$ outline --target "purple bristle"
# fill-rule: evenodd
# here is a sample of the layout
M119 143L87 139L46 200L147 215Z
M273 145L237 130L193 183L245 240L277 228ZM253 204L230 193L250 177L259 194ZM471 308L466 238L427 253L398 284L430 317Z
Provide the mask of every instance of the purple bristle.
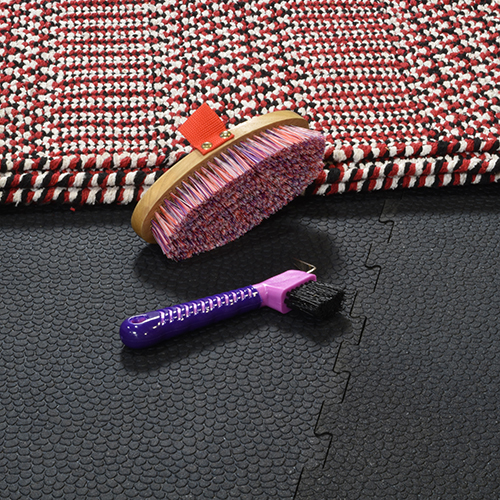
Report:
M303 191L322 172L325 140L321 133L296 126L282 126L264 132L231 148L186 180L161 206L152 222L153 235L167 257L177 261L225 244L239 237L284 206Z

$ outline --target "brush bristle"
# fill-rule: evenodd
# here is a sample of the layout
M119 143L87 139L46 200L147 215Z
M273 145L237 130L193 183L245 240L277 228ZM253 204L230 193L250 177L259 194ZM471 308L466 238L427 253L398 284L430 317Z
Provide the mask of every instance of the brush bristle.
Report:
M223 245L239 237L281 208L301 193L322 172L325 140L321 133L296 126L283 126L266 131L231 148L193 175L167 199L157 212L152 222L153 235L167 257L176 260L182 260L197 254Z
M340 310L344 296L344 292L336 288L332 284L320 283L314 281L310 281L288 292L285 304L291 309L295 309L319 319L326 319L332 316Z

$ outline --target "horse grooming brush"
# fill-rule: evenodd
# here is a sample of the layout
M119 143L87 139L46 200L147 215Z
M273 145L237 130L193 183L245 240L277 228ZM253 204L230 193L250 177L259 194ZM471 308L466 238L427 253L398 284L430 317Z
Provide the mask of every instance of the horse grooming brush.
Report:
M320 132L309 130L307 121L292 111L279 111L256 117L229 130L209 106L204 104L178 129L196 149L181 159L158 179L139 201L132 215L132 227L148 243L158 243L167 257L178 261L223 245L241 236L299 195L322 172L325 140Z

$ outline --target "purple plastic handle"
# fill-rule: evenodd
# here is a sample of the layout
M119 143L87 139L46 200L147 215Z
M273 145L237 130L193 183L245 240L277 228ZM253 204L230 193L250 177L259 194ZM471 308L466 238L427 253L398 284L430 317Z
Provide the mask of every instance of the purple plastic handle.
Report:
M131 317L124 321L120 328L120 336L123 343L130 348L144 348L152 346L173 337L252 310L260 308L262 304L262 300L255 286L247 286L242 288L159 310Z

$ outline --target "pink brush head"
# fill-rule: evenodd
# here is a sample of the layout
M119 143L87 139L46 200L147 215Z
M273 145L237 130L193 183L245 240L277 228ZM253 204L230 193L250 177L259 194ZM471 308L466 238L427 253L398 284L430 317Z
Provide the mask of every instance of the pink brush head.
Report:
M290 270L270 278L265 281L253 286L257 289L262 300L262 306L266 306L276 310L282 313L288 313L291 309L286 304L287 295L291 290L295 289L305 283L312 281L316 281L316 275L298 270Z
M292 310L297 310L318 319L325 319L330 317L341 309L344 296L344 292L327 283L318 283L314 274L298 270L290 270L253 286L262 298L262 306L266 306L285 314Z
M166 195L160 194L160 200L154 199L154 210L149 209L145 224L142 217L139 224L133 225L135 230L143 237L140 231L146 226L167 257L176 260L182 260L225 244L241 236L299 195L322 172L325 140L322 134L308 129L306 121L292 112L276 112L280 117L270 117L273 113L266 115L266 126L257 121L256 133L249 133L247 129L243 136L238 133L238 127L232 130L231 139L205 157L197 151L190 153L200 160L200 164L176 182ZM272 118L284 118L273 122Z

